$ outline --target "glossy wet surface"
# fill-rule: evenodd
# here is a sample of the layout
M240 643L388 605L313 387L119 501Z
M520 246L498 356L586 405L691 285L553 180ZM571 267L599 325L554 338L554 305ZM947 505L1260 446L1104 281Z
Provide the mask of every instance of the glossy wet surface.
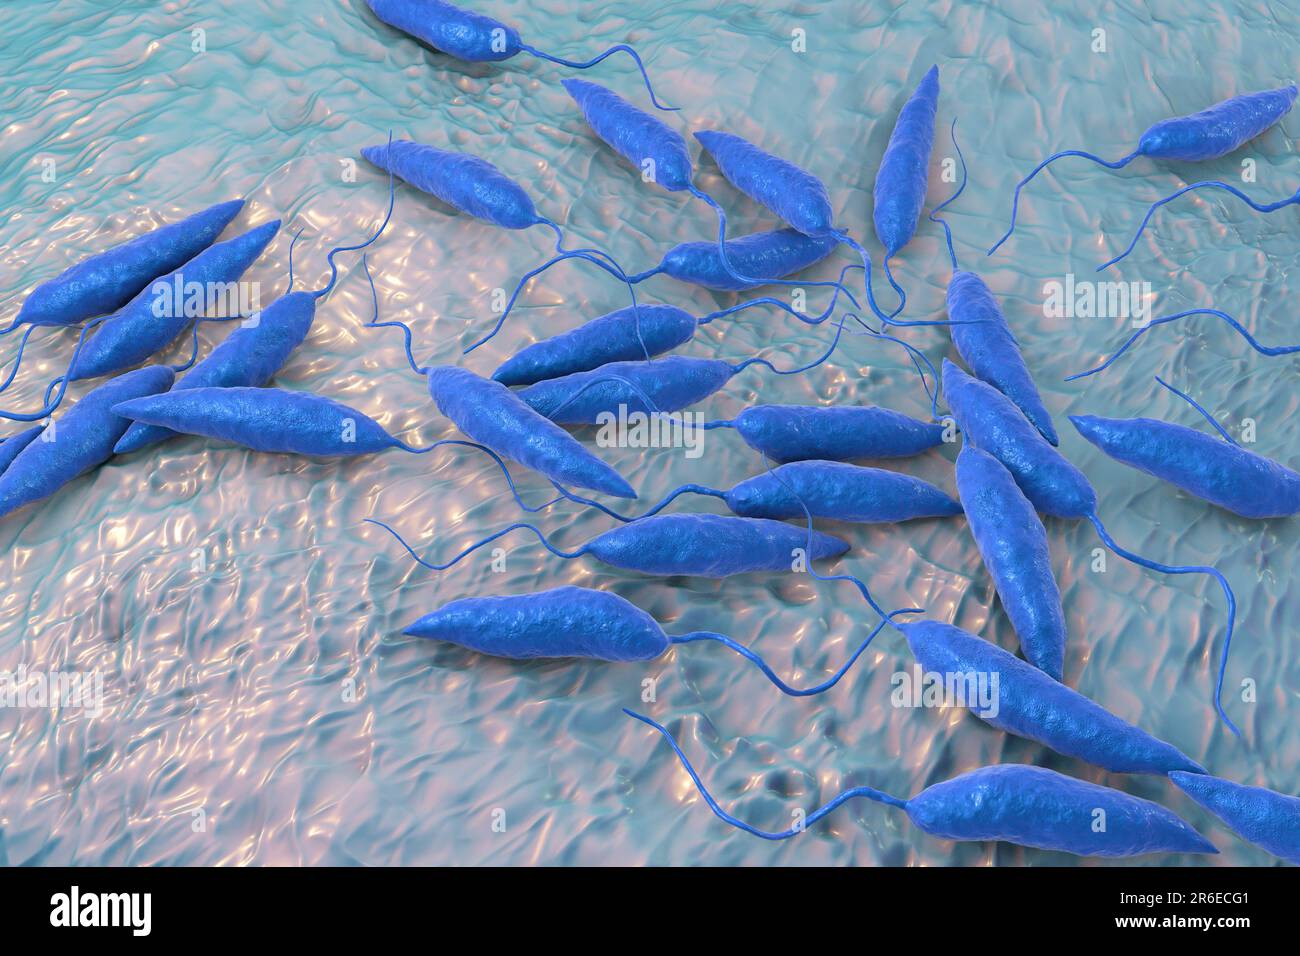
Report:
M814 684L836 668L875 621L852 587L786 574L720 580L650 579L583 561L559 562L525 534L504 540L505 571L485 552L440 576L416 567L366 516L387 518L437 559L519 517L497 470L471 450L317 463L183 439L112 462L46 501L0 520L0 670L101 672L104 713L34 707L0 710L0 863L1075 864L1067 855L930 839L887 806L852 804L803 837L773 846L727 828L710 814L660 737L620 714L629 705L670 724L724 806L753 823L777 830L847 786L866 783L901 796L988 762L1033 762L1154 799L1184 815L1224 851L1217 859L1145 857L1140 864L1269 864L1165 781L1105 774L990 729L963 711L891 707L891 675L913 666L900 636L885 632L841 686L818 699L788 700L725 648L694 644L652 664L508 663L400 636L401 627L453 598L579 584L613 590L654 614L672 634L710 628L755 646L788 680ZM1300 671L1291 580L1299 549L1295 521L1245 522L1105 458L1072 431L1065 414L1152 415L1200 427L1195 413L1153 383L1154 373L1191 392L1236 432L1251 418L1260 453L1300 462L1294 359L1263 359L1210 317L1158 329L1104 376L1063 384L1123 342L1129 319L1045 316L1044 282L1081 279L1125 245L1149 202L1199 177L1240 182L1244 158L1256 163L1250 194L1271 200L1294 192L1298 168L1291 140L1276 128L1236 154L1197 167L1138 160L1117 174L1065 159L1027 189L1018 234L989 260L982 253L1005 229L1013 184L1049 151L1077 146L1117 159L1153 121L1289 81L1300 27L1260 0L1206 14L1199 3L1163 4L1161 17L1086 4L816 4L491 2L477 8L513 22L535 46L575 58L629 40L642 52L677 130L729 129L813 171L827 183L840 222L880 257L870 229L872 176L901 103L933 62L943 83L929 205L955 187L942 179L955 116L972 184L950 211L962 266L980 271L1002 303L1072 457L1100 489L1102 515L1119 541L1164 562L1217 564L1242 600L1226 705L1246 739L1231 738L1209 707L1225 617L1220 590L1205 578L1164 578L1109 556L1098 574L1092 528L1050 519L1047 525L1070 628L1067 683L1233 780L1300 794ZM167 4L24 3L9 17L0 70L8 78L0 168L0 301L6 323L30 288L92 252L226 198L249 199L236 228L281 216L286 228L250 274L267 302L284 288L290 235L305 227L294 263L309 286L324 282L327 249L368 235L386 209L386 179L358 158L360 147L402 136L489 157L580 243L605 247L629 270L649 269L674 242L710 237L716 221L703 203L652 188L589 133L558 81L571 72L528 57L481 67L453 63L380 25L359 0L300 5L205 0ZM459 362L484 375L525 344L627 304L626 289L585 263L564 263L534 286L499 338L462 360L459 350L492 325L492 296L550 253L547 231L504 232L400 187L394 222L370 253L385 315L412 323L421 361ZM1167 209L1111 279L1149 283L1155 316L1205 304L1230 311L1271 345L1294 341L1295 209L1262 218L1223 198L1190 196ZM412 444L456 436L407 367L396 331L364 331L371 297L355 257L341 257L347 274L276 383L352 403ZM1015 640L961 519L874 528L823 525L854 544L835 569L861 575L887 607L915 606L1014 649ZM748 369L697 410L724 419L752 402L877 403L926 418L929 405L901 348L849 336L829 364L797 378ZM597 448L650 502L684 481L728 487L764 467L733 431L714 430L696 459L679 449ZM759 308L706 328L682 353L738 360L760 352L784 369L819 355L832 333ZM939 228L925 221L895 265L912 318L941 318L949 267ZM71 353L72 333L40 332L5 408L32 409ZM731 210L735 232L776 225L702 161L697 183ZM566 503L538 520L562 547L575 547L612 523ZM656 278L640 287L644 298L704 313L738 301ZM953 490L954 446L890 466ZM640 76L618 56L585 75L644 106ZM953 352L942 328L903 332L934 359ZM531 503L550 497L545 481L514 469ZM810 275L829 279L849 260L838 254ZM717 511L713 499L684 499L677 508ZM821 311L826 289L808 289L810 311Z

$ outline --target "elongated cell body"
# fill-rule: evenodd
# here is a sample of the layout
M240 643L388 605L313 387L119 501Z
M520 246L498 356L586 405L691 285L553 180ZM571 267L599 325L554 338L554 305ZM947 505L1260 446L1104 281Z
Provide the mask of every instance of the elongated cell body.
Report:
M68 381L99 377L140 363L173 342L196 317L183 305L188 292L183 292L181 301L172 293L170 304L161 303L160 287L182 290L196 286L206 291L236 283L278 232L280 223L276 219L241 235L209 247L168 275L158 279L97 328L74 360L68 372Z
M1204 773L1203 768L1173 746L1120 719L1086 697L988 641L948 624L923 620L900 625L917 662L929 673L984 677L995 691L990 709L983 709L982 702L969 698L964 704L978 717L1000 730L1042 743L1056 751L1113 772L1163 774L1176 770Z
M771 520L703 514L670 514L641 518L598 536L570 553L556 548L537 527L524 523L513 524L471 545L445 563L437 565L422 558L389 526L373 519L364 520L386 528L419 564L436 571L445 571L479 549L513 531L526 528L551 552L566 561L589 555L613 566L653 575L721 577L758 571L791 572L816 560L838 557L849 549L848 543L830 535Z
M560 424L596 424L602 415L616 413L621 405L630 413L673 412L686 408L717 392L736 374L735 367L724 361L681 356L669 356L649 361L616 362L592 370L538 382L520 391L519 398L538 413Z
M738 136L725 131L697 131L694 136L716 161L724 176L738 189L779 216L793 228L808 236L827 237L834 233L833 212L828 192L820 179L796 165L764 151Z
M656 721L626 709L625 713L658 731L671 746L712 812L725 822L752 835L772 841L796 837L850 799L864 798L903 810L919 829L938 838L965 841L1001 841L1084 856L1125 857L1157 852L1218 853L1212 844L1180 818L1157 804L1112 789L1065 776L1045 768L1014 764L982 767L928 787L907 801L868 786L851 787L810 813L796 826L783 831L765 831L726 812L711 794L670 732Z
M1183 425L1148 418L1116 419L1082 415L1070 419L1083 437L1115 459L1186 490L1196 496L1242 516L1257 519L1290 516L1300 512L1300 474L1264 456Z
M126 418L178 432L228 441L260 452L287 453L324 457L347 457L370 454L392 447L414 450L389 434L368 416L351 407L311 393L252 387L195 387L127 401L115 406L115 412Z
M947 292L947 308L950 318L964 322L949 327L950 335L961 356L977 377L996 388L1016 404L1049 443L1058 445L1057 432L1021 354L1019 344L993 294L978 275L967 271L954 271Z
M441 0L366 0L367 4L380 20L412 36L436 50L465 62L497 62L510 59L524 52L561 65L580 70L590 68L617 52L626 53L634 60L655 107L665 110L677 109L663 105L657 98L640 55L628 44L616 44L587 61L570 60L540 50L524 42L516 29L496 19Z
M210 387L255 387L267 384L307 335L314 319L316 298L309 292L297 292L281 297L261 312L255 323L238 327L174 386L172 391ZM162 441L178 433L164 427L136 421L116 445L116 454L126 454Z
M877 237L885 249L887 258L894 255L908 243L914 234L925 202L928 183L928 167L932 151L939 85L938 66L932 66L902 109L882 158L875 180L873 222Z
M959 455L956 468L958 490L972 533L1027 660L1058 681L1062 679L1067 632L1059 588L1053 575L1046 531L1035 510L1004 466L990 454L968 446Z
M538 225L548 227L556 237L556 255L521 279L490 332L464 350L471 353L498 333L528 281L558 262L574 259L588 261L626 284L634 307L637 303L633 286L617 263L607 254L598 249L567 249L563 246L564 232L557 223L539 214L527 192L490 162L472 154L446 150L407 140L390 141L383 146L364 147L360 152L369 162L464 213L506 229L521 230Z
M530 345L498 367L491 378L507 386L529 385L545 380L595 369L610 363L645 359L662 354L692 339L697 325L695 317L680 309L664 305L640 305L621 309L590 321L575 329Z
M829 461L800 461L783 465L740 483L726 493L724 499L728 507L737 515L777 519L801 519L810 513L815 517L862 523L896 522L921 518L954 516L962 512L961 505L940 489L918 478L885 470Z
M824 260L840 242L832 236L811 237L789 227L726 239L726 264L717 241L696 241L681 243L669 250L652 274L663 273L677 280L717 291L736 292L750 290L777 279L784 279ZM746 281L740 276L752 276L756 281ZM728 269L729 262L734 272Z
M906 811L915 824L933 836L961 840L996 840L1083 856L1128 857L1160 852L1217 853L1213 845L1175 814L1153 802L1038 767L1011 764L979 769L930 787L907 802ZM1105 829L1098 831L1099 812L1104 813Z
M1241 837L1294 864L1300 865L1300 799L1264 788L1247 786L1207 775L1172 772L1169 778L1200 805L1215 815Z
M427 370L427 381L430 394L440 411L468 436L508 458L558 481L624 498L636 498L636 492L614 469L587 450L580 442L557 425L535 411L501 383L482 378L465 369L441 365Z
M893 276L890 260L909 243L915 233L927 194L929 165L933 144L935 122L940 88L938 66L932 66L901 110L878 169L873 190L873 225L878 239L885 249L883 268L888 281L900 299L894 314L902 311L906 304L906 293Z
M11 328L21 324L60 326L73 325L97 316L112 312L125 305L154 279L176 269L210 246L244 206L241 199L215 205L175 223L158 228L86 259L36 287L24 302Z
M664 654L670 642L655 618L614 594L578 587L564 587L528 595L467 598L455 601L413 623L402 632L417 637L451 642L485 654L516 659L577 657L614 661L650 660Z
M1143 133L1135 150L1119 160L1108 161L1083 150L1065 150L1049 156L1017 184L1014 192L1011 219L1008 230L989 250L990 255L1011 236L1015 228L1021 191L1044 168L1059 158L1077 156L1109 169L1121 169L1140 156L1170 160L1196 162L1212 160L1228 154L1273 126L1292 109L1297 95L1297 85L1291 84L1286 87L1234 96L1196 113L1158 121Z
M0 444L0 474L2 474L23 449L38 437L44 429L44 425L36 425L8 437Z
M746 409L732 421L715 423L714 427L734 427L748 445L778 463L814 459L841 461L910 457L944 444L944 425L914 419L890 409L873 406L758 405Z
M1096 492L1082 472L1047 442L1009 398L992 386L973 378L945 358L942 370L943 391L953 415L967 440L997 458L1011 473L1026 496L1040 512L1062 518L1085 518L1096 511Z
M54 423L54 438L48 441L36 440L27 444L0 476L0 517L27 504L48 497L77 477L101 465L112 457L114 446L130 423L112 410L125 401L167 390L174 382L174 373L166 366L150 366L121 375L89 392Z
M718 577L757 571L789 572L805 553L807 561L837 557L850 550L846 541L817 531L810 536L805 529L773 520L700 514L675 514L657 516L616 528L597 537L585 547L591 555L609 564L649 574Z
M456 600L420 618L402 632L408 635L456 644L476 652L513 660L583 658L612 662L641 661L659 658L673 644L719 643L751 662L784 694L795 697L815 696L835 686L888 621L883 618L860 644L858 650L827 679L811 687L794 688L782 680L759 654L719 633L700 631L669 637L654 618L614 593L569 586L549 590L509 596L473 597Z

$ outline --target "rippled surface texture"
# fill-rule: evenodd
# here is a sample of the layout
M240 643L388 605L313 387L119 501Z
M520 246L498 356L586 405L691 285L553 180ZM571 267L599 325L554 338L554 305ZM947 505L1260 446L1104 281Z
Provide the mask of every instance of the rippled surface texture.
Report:
M693 644L650 664L510 663L401 636L402 627L453 598L576 584L613 590L650 612L672 633L715 629L756 647L789 679L812 684L838 666L874 621L853 588L786 573L717 580L644 578L586 561L560 562L525 535L504 540L505 572L494 573L487 551L440 576L416 567L366 516L388 517L432 557L443 557L518 517L498 471L472 450L384 454L340 463L261 455L186 437L113 462L0 523L0 669L102 671L105 710L0 709L0 863L1075 865L1067 855L931 839L886 806L850 804L803 837L773 846L727 828L710 814L658 735L619 712L637 706L672 726L724 806L771 830L856 783L904 796L984 763L1031 762L1160 801L1206 832L1224 851L1218 858L1141 857L1139 864L1271 864L1162 779L1111 776L990 729L962 710L892 708L890 675L912 665L901 637L885 632L841 686L820 698L787 700L725 649ZM963 267L978 269L1002 304L1072 457L1100 489L1102 515L1119 541L1163 561L1218 564L1243 602L1225 704L1246 735L1237 742L1214 719L1209 698L1225 620L1221 593L1208 579L1159 577L1111 558L1095 573L1095 533L1083 523L1046 522L1070 628L1066 681L1229 779L1300 794L1300 670L1292 576L1299 559L1295 521L1245 522L1105 458L1067 425L1066 413L1161 417L1201 427L1196 414L1152 382L1158 372L1236 427L1252 418L1261 453L1300 462L1294 359L1263 359L1209 317L1158 329L1104 376L1062 384L1125 338L1128 320L1045 317L1043 283L1090 270L1126 243L1146 204L1189 180L1240 178L1242 159L1255 160L1259 198L1290 195L1300 167L1283 129L1199 167L1139 159L1118 174L1064 159L1027 189L1018 234L992 259L982 253L1005 229L1014 181L1055 148L1080 147L1117 159L1153 121L1293 79L1300 22L1268 2L1129 4L633 2L483 0L536 46L573 59L628 40L643 53L675 129L729 129L813 171L827 183L839 221L880 257L870 229L872 179L899 107L932 62L942 82L929 206L954 188L941 178L956 115L972 183L950 214ZM251 272L268 299L283 290L290 236L304 228L294 265L311 287L324 283L328 248L366 236L384 214L387 181L358 154L393 134L489 157L580 243L605 247L630 270L650 268L673 242L709 237L716 221L703 203L653 188L590 134L558 82L571 71L527 57L478 67L450 62L380 24L360 0L297 4L219 0L115 3L8 3L0 66L4 84L0 301L6 323L27 291L88 254L229 197L249 199L236 228L282 216L287 226ZM1112 278L1149 283L1154 316L1211 303L1237 316L1269 344L1295 341L1295 210L1264 217L1205 192L1169 206ZM495 320L491 296L549 254L547 231L509 232L465 218L402 186L393 225L370 252L385 314L413 324L420 359L450 362ZM344 256L345 276L277 382L351 403L412 444L456 436L406 366L396 331L364 331L371 299L356 257ZM1016 644L963 520L886 527L822 526L854 544L837 568L863 576L887 606L917 606L1012 649ZM849 336L828 367L785 379L751 367L698 409L720 419L753 402L879 403L925 418L929 408L901 349ZM500 337L463 361L482 375L527 343L627 304L627 290L586 263L563 263L534 285ZM599 449L650 502L687 480L726 488L763 467L734 432L715 430L697 460L678 449ZM758 308L706 327L682 353L738 360L758 352L787 368L819 355L831 333ZM894 265L914 318L940 317L949 270L938 227L925 221ZM72 333L41 331L4 407L31 409L70 355ZM539 517L561 546L573 547L611 526L607 517L566 504ZM699 159L697 182L727 206L738 233L776 225ZM703 313L738 301L657 278L641 286L643 298ZM617 56L584 75L644 106L640 76ZM954 490L951 447L890 466ZM942 328L904 332L933 357L954 353ZM516 468L524 495L537 504L550 486ZM841 251L811 273L829 279L850 259ZM686 499L677 507L713 511L718 502ZM1245 679L1259 687L1253 704L1239 699Z

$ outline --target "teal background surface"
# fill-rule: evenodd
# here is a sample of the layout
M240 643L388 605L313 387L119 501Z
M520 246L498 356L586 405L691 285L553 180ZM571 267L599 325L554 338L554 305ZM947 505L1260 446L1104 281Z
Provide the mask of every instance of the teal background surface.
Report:
M251 453L188 437L108 464L43 503L0 520L0 669L101 671L105 712L0 708L0 864L404 864L1095 865L1066 855L931 839L886 806L850 804L802 838L771 846L713 818L661 739L619 712L636 707L671 725L722 803L745 820L777 830L847 786L866 783L902 796L989 762L1033 762L1156 800L1184 815L1223 849L1219 858L1141 858L1136 864L1271 864L1163 780L1106 774L990 729L963 711L891 707L891 675L912 665L900 636L886 632L833 693L791 701L727 650L694 644L651 664L510 663L400 636L404 625L453 598L576 584L613 590L654 614L671 633L715 629L757 648L788 679L813 684L838 666L874 622L853 588L796 575L751 575L720 581L645 578L585 561L559 562L527 536L506 538L503 574L483 554L439 576L418 568L365 516L388 518L434 559L518 519L496 468L467 450L325 462ZM1226 614L1218 587L1202 577L1163 578L1108 556L1104 573L1092 570L1097 539L1087 524L1046 521L1071 631L1065 675L1071 685L1231 779L1300 794L1300 677L1294 573L1300 548L1294 521L1246 522L1105 458L1072 431L1065 414L1151 415L1201 427L1196 414L1154 384L1155 373L1189 391L1235 430L1253 420L1260 453L1300 462L1294 359L1263 359L1211 318L1158 329L1104 376L1063 383L1120 344L1126 320L1045 316L1044 283L1091 270L1124 246L1149 202L1196 178L1240 180L1243 158L1256 163L1251 195L1280 199L1297 185L1293 116L1237 153L1199 166L1138 160L1117 174L1065 159L1027 190L1018 234L991 259L982 253L1005 229L1013 184L1048 152L1072 146L1119 158L1153 121L1294 80L1300 16L1286 3L773 3L498 1L477 4L547 51L578 59L625 40L641 51L677 130L729 129L812 171L827 183L839 221L880 257L870 225L873 176L900 105L933 62L942 82L929 205L955 188L943 175L952 118L970 165L970 188L949 211L959 257L997 293L1062 434L1062 449L1099 487L1102 515L1119 541L1164 562L1217 564L1242 601L1226 705L1246 736L1232 739L1209 707ZM294 266L311 287L324 282L326 251L370 233L387 206L386 178L359 159L359 148L395 135L483 155L520 183L576 241L605 248L629 270L649 269L672 243L712 236L716 220L703 203L651 187L590 133L558 81L573 72L526 56L500 64L457 64L380 24L360 0L304 4L211 0L165 3L7 3L0 144L0 314L6 323L31 288L87 255L225 198L247 198L239 228L280 216L286 227L251 273L268 301L283 289L291 234L304 228ZM420 359L450 362L495 320L491 296L550 253L547 231L503 232L399 186L394 222L369 252L385 314L413 325ZM1112 279L1149 283L1153 316L1207 304L1229 311L1271 345L1295 341L1295 209L1264 218L1208 193L1168 207ZM276 382L351 403L412 444L457 435L406 368L397 333L362 329L372 304L357 258L344 255L345 278ZM961 519L882 527L824 526L854 544L835 569L859 574L889 607L916 605L1013 650L1016 641ZM849 336L828 366L794 378L748 369L698 410L722 419L755 402L882 404L924 418L929 408L902 349ZM626 289L586 264L564 263L534 285L500 337L462 361L483 375L525 344L626 304ZM735 433L717 430L695 460L678 449L599 449L651 502L685 481L728 487L764 467ZM682 353L738 360L759 353L786 368L819 354L831 333L758 308L704 329ZM939 228L925 221L894 265L914 318L941 318L949 269ZM70 355L72 332L40 332L4 407L31 409ZM696 181L729 209L735 233L774 226L704 158ZM539 518L561 546L574 547L611 523L566 503ZM640 286L645 299L705 312L739 301L658 278ZM640 76L617 56L584 75L645 106ZM951 447L891 466L954 490ZM954 353L942 328L903 333L935 359ZM514 470L534 504L551 490L538 476ZM839 253L808 275L830 279L850 259ZM1256 702L1238 699L1243 680L1256 682Z

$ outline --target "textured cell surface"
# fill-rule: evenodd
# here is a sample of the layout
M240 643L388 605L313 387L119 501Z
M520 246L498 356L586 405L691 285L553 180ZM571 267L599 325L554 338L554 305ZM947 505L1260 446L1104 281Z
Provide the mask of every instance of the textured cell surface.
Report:
M1300 799L1264 788L1244 785L1202 774L1175 772L1170 774L1171 780L1201 806L1212 813L1243 838L1294 864L1300 865Z
M417 637L454 643L484 654L516 659L582 657L608 661L639 661L659 657L670 643L655 619L616 594L584 588L567 586L536 593L511 596L466 598L452 602L405 627L403 633Z
M931 786L907 802L906 811L915 824L932 835L955 840L997 840L1088 856L1123 857L1162 852L1217 853L1213 845L1183 820L1156 803L1039 767L1010 764L979 769ZM1105 828L1096 826L1103 813Z
M1004 466L992 455L969 446L961 451L956 466L957 487L969 526L998 594L1005 612L1011 620L1025 658L1056 680L1062 679L1065 651L1068 635L1059 589L1053 574L1047 533L1035 510Z
M819 178L790 162L763 150L752 143L732 133L705 130L694 133L695 137L714 160L727 180L737 189L774 213L796 230L810 236L823 236L832 230L834 224L832 207L826 186Z
M652 358L691 340L696 330L696 318L681 309L664 305L639 305L627 307L589 321L578 327L528 346L499 366L493 374L493 379L507 386L519 386L593 369L609 363Z
M41 433L44 427L43 425L35 425L6 437L4 441L0 443L0 473L1 475L17 455Z
M315 312L315 298L311 293L297 292L280 298L262 311L255 322L242 323L205 358L194 366L173 387L173 391L203 387L261 386L268 383L310 331ZM131 425L115 447L116 454L126 454L167 439L177 433L164 427L137 422Z
M832 237L810 237L794 229L784 228L726 239L727 259L737 274L767 280L784 278L802 271L826 258L839 243ZM681 281L720 291L742 291L758 287L763 282L744 282L728 271L723 263L717 241L694 241L677 244L663 258L661 265L666 274Z
M167 346L196 319L188 308L192 286L201 291L205 307L199 314L206 314L206 304L216 287L237 283L274 237L281 223L275 220L207 248L168 275L160 276L90 334L68 373L70 381L99 377L139 364ZM157 286L171 290L165 298L160 297Z
M837 557L849 550L850 545L837 537L814 530L809 540L807 529L771 520L700 514L673 514L648 517L600 535L585 547L590 554L609 564L649 574L718 577L761 571L790 573L808 561Z
M212 244L244 206L242 199L217 204L179 221L159 228L89 257L33 290L23 301L18 317L20 322L45 325L68 325L111 312L125 305L154 279L182 265Z
M1113 715L1098 704L1004 650L957 627L932 621L923 621L902 625L916 661L929 672L945 675L985 675L991 684L993 674L999 678L993 708L985 709L968 700L966 706L994 727L1041 743L1059 752L1114 772L1163 774L1175 769L1203 773L1203 769L1176 748Z
M645 177L670 192L683 191L691 185L693 169L689 152L682 136L657 117L634 106L608 88L586 80L567 78L561 84L579 108L592 131Z
M1300 474L1274 461L1213 435L1179 424L1153 419L1111 419L1088 415L1070 416L1079 433L1112 458L1180 487L1194 495L1248 518L1284 517L1300 513Z
M1169 118L1153 124L1141 137L1139 149L1145 155L1167 159L1190 161L1211 160L1226 155L1267 130L1291 110L1297 95L1297 87L1293 84L1282 88L1238 95L1191 115Z
M1059 441L1055 427L1022 356L1020 346L992 292L978 275L965 271L956 271L950 280L947 293L947 312L951 320L962 323L948 326L953 342L965 363L977 377L1005 394L1053 446Z
M453 422L466 436L494 450L499 454L560 482L607 493L619 497L636 498L634 490L613 468L598 458L564 430L536 412L502 384L476 376L467 370L450 366L430 369L427 379L429 392L440 412Z
M418 39L438 51L469 62L505 60L521 52L521 40L516 30L492 18L440 0L365 0L369 7L380 20Z
M376 422L353 408L319 395L272 388L232 387L203 387L178 390L122 402L113 410L130 420L171 429L177 432L228 441L258 451L329 457L371 454L400 444Z
M489 161L468 153L449 151L407 140L395 140L390 144L363 147L360 152L371 163L422 191L432 195L462 212L509 229L526 229L540 221L532 200L522 186L505 175Z
M945 358L942 372L943 394L966 441L996 457L1011 473L1028 499L1040 512L1058 517L1073 518L1085 517L1096 510L1096 492L1081 471L1046 441L1013 403L993 387L973 378Z
M886 629L835 691L799 702L782 699L731 652L681 649L644 664L508 662L400 634L411 621L456 599L580 585L620 594L677 633L701 629L744 638L789 680L829 678L864 638L872 617L850 585L775 572L677 581L553 558L524 532L504 538L502 573L469 559L440 576L420 570L369 517L384 518L439 558L520 518L494 463L473 450L326 460L259 454L204 439L181 439L111 461L46 500L0 520L0 669L99 671L104 677L104 711L0 708L0 862L7 864L511 864L825 866L1107 866L1107 861L1007 844L935 840L888 807L845 806L802 837L773 845L719 824L672 761L620 708L640 709L643 680L658 680L653 716L673 728L730 811L776 828L856 782L908 797L935 781L1002 760L1044 765L1166 804L1220 844L1221 856L1156 854L1113 863L1142 866L1284 865L1153 776L1115 776L944 709L890 707L893 675L914 665L901 637ZM1071 629L1067 683L1226 777L1300 795L1300 658L1296 642L1300 521L1246 522L1105 457L1059 416L1081 413L1194 422L1194 413L1151 381L1157 373L1210 405L1259 420L1257 452L1294 466L1300 459L1294 361L1263 359L1218 330L1149 337L1103 377L1063 383L1130 335L1132 316L1043 314L1042 284L1067 272L1091 279L1100 235L1135 227L1143 206L1189 174L1238 182L1246 154L1258 161L1260 196L1290 194L1297 179L1292 115L1240 152L1189 170L1140 160L1120 175L1065 160L1038 179L1013 243L986 260L982 252L1007 226L1009 189L1052 148L1077 144L1122 157L1149 122L1291 80L1300 25L1272 0L1231 0L1221 16L1190 0L1105 7L1073 0L941 6L831 1L769 8L719 1L466 0L466 5L516 25L540 48L572 56L631 41L644 56L675 130L717 127L740 134L824 178L840 225L870 234L873 176L900 107L932 62L944 80L928 189L931 205L954 188L941 177L954 115L973 181L950 212L959 256L997 292L1071 459L1094 481L1114 537L1153 556L1219 566L1243 601L1227 682L1258 681L1257 704L1228 704L1248 742L1217 728L1203 675L1224 611L1203 580L1150 574L1114 558L1095 572L1091 527L1045 519ZM356 152L393 134L481 154L517 181L580 242L647 268L677 242L715 238L717 218L704 203L655 188L590 133L553 66L525 55L503 64L461 64L381 25L364 4L202 0L189 4L9 1L0 67L7 78L0 325L16 315L23 292L92 254L236 195L249 200L234 228L283 216L285 228L245 277L283 290L291 236L301 289L323 286L333 238L368 235L388 207L387 177ZM421 363L464 364L483 377L526 345L628 304L626 288L586 267L548 272L497 338L465 359L460 350L492 320L491 296L550 252L548 230L509 234L400 185L394 220L369 255L385 314L412 324ZM1297 234L1289 223L1212 200L1203 230L1158 223L1140 267L1108 278L1151 281L1157 313L1213 300L1270 343L1293 340ZM276 383L344 401L414 445L465 436L431 404L394 331L366 332L372 300L355 255L340 255L341 280ZM1013 650L1017 643L962 520L886 525L818 524L855 545L831 570L858 573L887 608L916 606ZM847 332L830 363L803 376L739 375L698 410L728 420L754 405L878 406L928 421L930 408L904 350ZM732 429L716 429L693 459L684 448L599 447L589 429L574 432L651 503L687 481L728 489L766 464ZM701 328L688 353L733 361L759 353L796 364L826 337L792 319L758 309ZM893 269L909 294L908 317L942 318L949 270L941 229L925 219ZM66 367L74 335L38 330L4 407L39 410L47 381ZM778 219L731 189L706 158L697 182L727 208L734 235L777 228ZM737 299L660 276L638 286L638 299L704 315ZM560 504L535 517L560 546L573 549L613 526L597 511ZM934 448L898 466L951 492L956 445L918 424ZM650 111L636 66L616 55L588 74ZM951 350L948 329L910 328L903 336L934 359ZM555 496L544 476L511 466L530 504ZM806 273L830 281L854 258L842 250ZM239 323L203 325L201 358ZM1111 52L1088 53L1089 31L1107 26ZM40 181L41 156L58 158L58 184ZM208 52L194 55L189 28L208 27ZM507 809L509 833L492 832L490 807ZM680 507L725 514L723 502L699 498ZM807 30L808 54L789 49L794 27ZM97 383L72 385L62 413ZM188 335L159 360L188 358ZM207 833L189 828L196 809L208 811Z
M650 361L615 362L595 369L537 383L520 391L519 396L528 406L551 420L565 424L596 424L602 415L617 415L621 407L629 413L674 412L688 407L714 394L726 384L735 373L731 365L723 361L682 356L670 356Z
M750 446L777 462L817 459L840 461L861 459L910 457L943 444L944 426L915 419L890 409L868 406L759 405L744 409L734 420L736 429Z
M786 464L737 484L724 496L728 507L738 515L774 519L804 518L809 512L814 516L861 523L904 521L917 518L950 516L962 513L962 507L942 490L923 480L895 472L830 461L800 461Z
M114 445L129 423L111 410L119 403L165 390L171 386L175 376L168 367L152 366L122 375L90 392L47 428L44 438L29 443L0 475L0 517L29 503L48 497L74 479L112 458Z
M929 69L912 95L903 106L875 176L873 221L877 238L891 256L909 242L915 232L925 201L929 177L928 170L934 138L935 119L940 88L938 66Z

